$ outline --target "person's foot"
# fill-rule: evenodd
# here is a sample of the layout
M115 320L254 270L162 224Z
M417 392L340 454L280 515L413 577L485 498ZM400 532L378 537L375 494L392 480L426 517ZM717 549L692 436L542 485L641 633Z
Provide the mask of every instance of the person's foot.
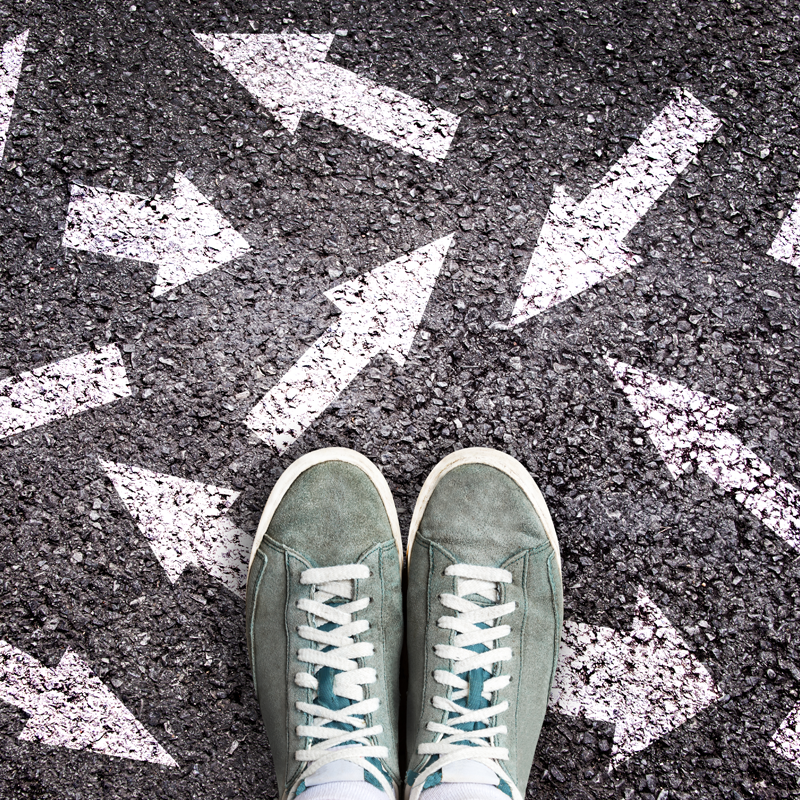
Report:
M301 795L307 800L320 796L370 800L395 800L400 780L398 760L399 665L402 640L401 543L398 520L389 487L378 469L362 455L341 447L310 452L292 464L280 477L267 502L255 537L248 574L246 614L247 638L255 686L267 732L282 800Z
M491 449L471 448L455 452L439 463L424 483L413 514L408 543L407 647L409 658L406 797L413 800L449 800L523 799L556 666L563 614L559 548L551 518L537 485L522 465L512 457Z

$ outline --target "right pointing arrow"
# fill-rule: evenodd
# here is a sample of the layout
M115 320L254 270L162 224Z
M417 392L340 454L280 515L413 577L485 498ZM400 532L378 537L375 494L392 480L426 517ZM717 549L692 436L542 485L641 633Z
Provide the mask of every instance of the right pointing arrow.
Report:
M721 123L713 114L685 89L665 108L643 132L639 139L579 204L562 187L557 186L508 325L515 326L551 307L638 263L641 259L623 247L624 239L649 209L686 168L705 142L715 133Z
M628 633L569 621L565 621L558 666L549 702L550 709L559 713L615 723L610 769L645 748L719 699L720 695L711 676L704 666L688 652L680 634L640 587L632 629Z
M710 396L635 368L607 357L606 361L673 477L699 470L724 489L734 491L737 500L792 547L800 550L800 490L774 474L770 467L736 437L722 428L737 407Z
M241 255L251 247L247 242L184 175L176 173L173 197L167 200L149 198L99 187L72 186L62 246L113 257L134 259L158 265L153 295L158 296Z
M199 483L137 467L100 460L101 465L139 528L146 537L171 582L175 583L187 566L199 566L218 579L234 593L244 596L252 537L238 528L225 513L240 495L237 491Z
M280 382L250 411L245 424L266 442L282 452L300 435L355 378L378 353L387 352L398 364L403 365L452 239L450 234L410 253L326 292L325 296L341 310L342 314L283 377Z
M19 736L21 740L77 750L92 750L105 755L155 763L170 767L177 766L174 760L119 700L105 686L81 659L67 650L54 670L47 668L34 658L0 639L0 701L19 708L30 717Z

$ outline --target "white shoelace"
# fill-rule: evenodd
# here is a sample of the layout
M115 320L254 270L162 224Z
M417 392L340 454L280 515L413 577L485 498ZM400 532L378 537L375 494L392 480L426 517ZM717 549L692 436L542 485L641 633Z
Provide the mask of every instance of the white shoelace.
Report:
M353 601L356 581L368 578L371 570L365 565L352 565L307 569L301 574L300 583L313 586L311 598L301 598L296 606L309 615L311 624L299 626L298 635L318 646L299 649L297 659L312 666L309 671L295 673L295 684L300 687L318 691L320 685L316 675L320 668L327 667L340 671L333 677L333 694L354 702L340 710L331 709L317 703L296 702L296 709L313 717L312 724L297 726L297 736L317 741L295 752L295 760L308 763L300 778L304 781L324 766L338 760L344 760L354 763L374 776L389 795L394 797L394 790L380 769L366 759L388 757L388 747L374 745L369 739L382 733L382 725L366 726L364 716L376 712L380 702L378 698L365 699L363 686L377 682L376 669L367 667L360 668L357 660L374 655L374 645L369 642L355 640L370 629L368 620L354 620L353 615L366 609L370 602L369 596ZM332 723L341 723L354 727L352 732L328 726ZM331 605L326 603L336 597L350 602ZM337 627L325 632L320 626L331 622Z
M466 709L470 682L460 675L482 668L492 675L495 664L512 659L510 647L497 647L496 642L511 633L511 626L497 624L497 620L515 610L516 602L498 604L500 584L510 584L513 576L508 570L463 564L446 567L445 575L455 577L457 594L441 594L440 603L456 614L439 617L437 624L440 629L457 632L452 645L436 644L433 649L437 656L454 662L451 670L435 670L434 677L437 683L450 688L449 697L437 695L432 698L433 706L454 715L445 723L429 722L426 728L436 736L434 742L419 744L419 755L437 756L419 775L415 781L408 800L418 800L426 779L447 765L460 761L473 761L485 765L510 786L514 800L522 800L522 796L498 762L509 759L508 748L495 746L496 737L508 733L505 725L489 726L489 721L509 709L508 700L491 704L494 695L509 685L511 676L499 675L484 680L481 695L489 704L486 708ZM460 730L457 726L475 722L487 725L472 731ZM467 599L468 595L477 595L491 602L487 606ZM465 648L483 644L488 650L480 653Z

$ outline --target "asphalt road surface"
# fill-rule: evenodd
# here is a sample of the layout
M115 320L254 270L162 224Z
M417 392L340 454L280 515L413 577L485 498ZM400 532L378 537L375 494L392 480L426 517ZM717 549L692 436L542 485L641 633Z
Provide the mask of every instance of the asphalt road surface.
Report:
M320 446L352 446L382 466L406 529L425 474L445 454L466 445L502 448L525 463L546 494L562 545L566 606L565 653L527 791L532 798L796 798L800 771L798 618L800 442L800 232L791 210L800 189L800 9L794 1L442 1L262 2L239 0L17 3L2 1L4 140L0 180L0 796L11 799L261 798L277 793L271 759L252 689L244 645L240 552L279 473L298 455ZM190 551L191 529L208 539L206 551Z

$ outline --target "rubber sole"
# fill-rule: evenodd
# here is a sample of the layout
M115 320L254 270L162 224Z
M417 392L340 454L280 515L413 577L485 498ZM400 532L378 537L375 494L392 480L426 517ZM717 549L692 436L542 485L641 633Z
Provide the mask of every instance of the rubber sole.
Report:
M348 463L360 468L369 478L378 491L390 522L401 566L403 562L402 542L399 522L391 491L382 473L371 461L361 454L348 448L333 447L320 449L307 454L294 461L281 475L270 494L261 516L251 551L248 567L248 575L257 551L276 510L288 490L301 474L313 466L334 461Z
M442 459L433 469L425 481L416 502L410 527L407 548L407 559L409 560L416 535L426 508L436 486L443 476L456 467L471 464L480 464L490 466L509 476L523 491L531 503L544 528L555 555L560 573L561 563L560 549L553 522L543 496L538 486L530 474L521 463L511 456L493 449L476 447L459 450Z

